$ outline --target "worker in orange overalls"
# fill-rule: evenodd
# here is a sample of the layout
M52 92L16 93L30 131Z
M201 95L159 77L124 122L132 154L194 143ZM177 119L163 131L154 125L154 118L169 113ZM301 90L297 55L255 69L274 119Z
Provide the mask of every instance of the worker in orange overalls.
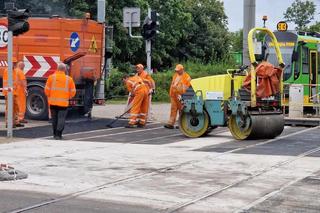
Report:
M133 99L132 101L132 105L130 109L130 117L128 125L125 127L130 128L138 127L142 128L145 126L146 122L146 118L148 107L148 87L144 84L142 79L139 76L135 75L131 77L127 76L126 75L123 79L124 82L130 95Z
M168 122L164 127L169 129L173 129L176 121L177 113L181 111L183 107L181 95L185 93L190 86L190 82L191 80L190 76L185 72L183 65L179 64L177 64L175 69L175 73L172 80L170 88L170 92L171 108L170 118Z
M19 61L17 65L17 74L18 80L17 78L18 83L17 87L17 91L19 103L19 114L18 112L19 122L22 123L29 123L25 120L26 104L27 87L27 83L26 78L24 74L24 70L25 64L21 61Z
M148 87L148 102L147 117L150 117L151 104L152 98L153 93L154 95L155 87L155 82L151 76L148 72L144 70L144 66L141 64L137 64L136 67L136 75L143 79L144 84Z
M13 58L13 74L12 72L13 80L13 88L9 88L8 87L8 69L5 69L3 73L3 89L4 87L3 93L5 97L6 101L6 113L5 111L6 120L7 122L8 103L8 90L12 90L13 89L13 128L18 127L24 127L24 125L19 122L18 111L19 113L19 107L18 90L18 86L17 63L17 59L15 58Z
M57 69L55 73L49 76L46 83L45 89L45 93L48 99L50 105L50 109L52 118L52 123L54 139L58 140L62 140L62 133L64 129L66 116L67 116L67 109L69 105L69 100L75 96L76 92L75 84L72 78L66 75L66 65L63 63L59 63Z

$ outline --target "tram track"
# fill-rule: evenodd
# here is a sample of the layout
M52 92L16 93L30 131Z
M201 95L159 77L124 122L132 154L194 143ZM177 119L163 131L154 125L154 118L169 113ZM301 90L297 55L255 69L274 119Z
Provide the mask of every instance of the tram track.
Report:
M16 213L25 212L29 211L60 202L71 199L94 192L108 188L113 186L130 182L150 176L152 176L166 172L172 172L175 170L184 166L196 163L206 159L214 159L229 154L250 148L257 146L263 145L269 143L299 134L307 132L315 129L319 127L314 128L306 129L273 139L265 141L260 142L255 144L251 144L243 147L224 152L214 156L207 155L203 158L195 160L191 160L187 161L177 164L165 167L160 168L149 172L140 173L132 175L112 181L103 184L60 196L56 198L41 202L25 207L13 210L7 213ZM236 186L271 170L282 166L288 164L313 153L320 151L320 147L316 148L308 151L301 154L292 160L288 160L284 161L262 170L246 178L226 186L220 189L208 192L200 195L188 201L174 206L165 210L165 212L176 212L199 201L203 200L228 189L232 187Z
M179 204L170 209L164 211L167 213L172 213L177 212L191 205L195 204L200 201L204 200L218 194L231 188L239 185L251 180L252 179L273 170L281 167L285 165L287 165L307 156L320 151L320 146L316 148L303 153L297 156L293 159L288 160L280 162L262 170L257 172L256 173L245 178L239 181L237 181L221 188L216 190L210 191L206 193L199 195L196 197L186 202L182 203Z

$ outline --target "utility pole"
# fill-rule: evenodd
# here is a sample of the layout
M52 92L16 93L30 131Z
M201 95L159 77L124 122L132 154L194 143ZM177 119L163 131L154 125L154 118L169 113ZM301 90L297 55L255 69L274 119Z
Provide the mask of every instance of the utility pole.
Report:
M256 0L244 0L243 11L243 18L244 16L243 23L243 64L246 65L250 65L249 55L248 50L248 34L251 29L255 27L255 16L256 18L255 12L256 4Z
M152 74L151 65L151 50L152 46L151 48L152 43L151 39L147 39L145 42L146 49L147 61L147 71ZM148 8L148 17L151 21L151 8Z
M105 37L104 41L103 42L103 50L105 50L106 41L105 24L105 18L106 14L105 11L106 7L106 3L105 0L97 0L97 21L102 24L104 25L104 30L103 34ZM105 98L105 78L106 70L103 70L104 74L100 76L102 77L97 81L95 96L98 100L104 100ZM105 66L106 52L104 52L103 55L103 63L101 66L103 69ZM91 115L91 112L88 112L88 117L92 116ZM87 104L86 102L85 104Z

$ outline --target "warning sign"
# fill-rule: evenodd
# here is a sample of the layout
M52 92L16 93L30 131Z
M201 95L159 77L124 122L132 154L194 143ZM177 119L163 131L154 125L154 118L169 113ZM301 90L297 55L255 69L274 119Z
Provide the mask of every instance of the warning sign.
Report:
M277 26L277 30L281 32L283 32L287 31L288 27L288 24L286 22L282 21L281 21L279 22L278 22Z
M90 52L96 53L97 51L97 44L94 34L93 37L92 37L89 49Z
M0 24L0 50L1 48L5 48L7 47L8 37L8 30L6 25L2 24Z

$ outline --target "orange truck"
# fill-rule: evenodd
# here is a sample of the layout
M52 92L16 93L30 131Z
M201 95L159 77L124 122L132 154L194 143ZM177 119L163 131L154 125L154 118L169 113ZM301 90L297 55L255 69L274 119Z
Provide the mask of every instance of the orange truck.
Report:
M13 38L13 56L20 61L24 61L25 65L24 72L26 76L28 84L28 91L26 113L29 118L34 119L46 119L48 115L48 106L46 97L44 94L44 88L47 78L56 71L57 65L60 61L68 64L68 73L75 81L77 90L77 94L74 99L70 100L70 106L78 108L80 113L84 114L89 112L92 106L93 99L98 103L102 104L104 97L100 95L97 100L94 94L96 85L100 85L99 81L103 78L105 34L104 24L87 18L81 19L71 19L56 17L50 18L29 18L30 30L24 34ZM0 18L0 88L2 88L2 77L3 71L7 66L7 18Z

